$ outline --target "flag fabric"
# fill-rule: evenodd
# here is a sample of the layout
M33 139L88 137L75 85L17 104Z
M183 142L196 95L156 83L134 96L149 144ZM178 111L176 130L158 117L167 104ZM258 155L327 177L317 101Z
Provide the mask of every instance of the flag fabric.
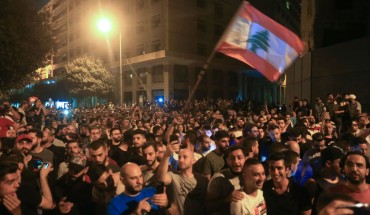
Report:
M287 67L290 66L303 51L304 47L302 42L299 37L289 30L260 12L247 2L243 2L241 7L230 25L216 48L219 52L239 60L249 65L257 70L272 82L277 81Z

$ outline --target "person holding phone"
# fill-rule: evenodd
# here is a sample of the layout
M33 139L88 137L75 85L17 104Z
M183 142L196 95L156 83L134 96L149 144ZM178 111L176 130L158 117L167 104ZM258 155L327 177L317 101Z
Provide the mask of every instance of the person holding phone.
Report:
M133 163L127 163L122 166L120 173L121 173L121 180L125 187L125 191L111 200L108 205L107 210L108 215L135 214L139 215L146 214L158 214L162 210L166 210L171 204L168 200L165 189L161 190L162 193L157 193L156 189L152 187L143 188L143 176L142 172L140 168L137 164Z

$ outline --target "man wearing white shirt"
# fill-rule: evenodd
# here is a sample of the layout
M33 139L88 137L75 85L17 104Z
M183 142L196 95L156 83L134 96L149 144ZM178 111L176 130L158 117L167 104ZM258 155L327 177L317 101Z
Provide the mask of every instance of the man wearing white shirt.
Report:
M230 206L231 212L230 210L231 215L259 215L266 214L267 210L266 209L266 204L263 195L263 191L261 190L266 179L264 168L262 164L255 158L249 158L244 164L242 173L244 181L244 186L242 190L243 199L238 201L233 201Z

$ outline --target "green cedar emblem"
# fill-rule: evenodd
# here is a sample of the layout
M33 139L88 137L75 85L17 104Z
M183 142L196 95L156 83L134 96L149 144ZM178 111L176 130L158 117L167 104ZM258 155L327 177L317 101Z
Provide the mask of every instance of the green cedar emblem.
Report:
M266 52L268 52L269 44L269 32L266 30L263 31L260 31L255 34L251 36L251 38L247 40L251 45L252 46L248 49L251 51L256 54L258 49L262 49Z

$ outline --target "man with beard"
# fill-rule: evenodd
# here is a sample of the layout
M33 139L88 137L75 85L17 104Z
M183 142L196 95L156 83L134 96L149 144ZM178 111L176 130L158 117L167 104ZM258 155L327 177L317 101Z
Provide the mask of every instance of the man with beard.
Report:
M187 148L183 149L179 151L179 147L178 141L173 141L168 144L163 159L160 164L158 168L157 176L159 181L164 183L165 185L169 185L171 190L169 191L174 194L170 199L174 204L174 208L177 208L177 214L183 215L184 214L189 214L194 215L199 214L205 214L205 203L204 201L206 194L208 182L208 179L201 174L193 172L193 165L195 162L194 153L195 152ZM168 172L169 162L170 157L178 151L178 172Z
M132 135L133 147L132 146L129 150L129 153L128 162L132 162L137 164L139 165L143 165L145 164L144 157L143 159L142 147L147 140L146 137L146 131L139 129L137 129L133 131Z
M288 178L289 173L292 171L288 160L283 152L278 152L271 155L268 160L269 167L269 171L271 179L266 182L263 187L263 194L266 202L267 208L267 214L272 215L294 214L309 215L311 214L311 200L307 190L292 180Z
M66 155L67 159L65 161L61 162L58 169L58 173L57 178L59 178L63 176L64 174L68 172L68 164L69 158L73 157L73 156L81 154L82 152L81 146L78 140L71 140L66 143Z
M229 136L228 132L224 131L220 131L216 132L215 137L216 149L205 156L203 163L203 168L202 173L209 179L217 172L221 170L225 166L225 162L224 161L223 156L229 145Z
M56 199L58 203L58 207L59 211L63 214L78 215L88 215L93 214L93 210L91 198L92 192L92 184L87 182L87 178L86 174L88 170L87 163L87 158L84 154L80 153L76 153L71 155L68 159L68 166L67 173L62 176L56 183L55 188Z
M16 192L19 186L20 179L19 178L19 174L17 173L18 169L18 164L13 162L9 162L3 159L0 163L0 214L5 215L22 215L21 207L21 203L17 196Z
M30 138L31 138L32 142L32 146L30 150L30 155L32 155L32 156L42 160L44 162L48 162L52 164L53 164L54 158L53 152L47 149L44 149L41 145L43 137L43 133L41 130L37 129L29 129L27 133Z
M109 143L109 156L111 157L118 148L120 145L122 141L122 136L121 129L117 127L110 129L110 134L111 140L107 143Z
M146 187L155 185L156 183L156 177L152 177L156 175L158 166L159 166L158 155L158 151L157 144L154 142L146 142L142 147L144 159L146 163L145 165L141 166L141 169L143 173L144 186Z
M207 191L206 203L208 214L220 214L225 215L230 214L230 204L233 200L235 202L243 199L245 197L240 190L242 186L241 183L241 175L243 166L246 160L247 153L244 147L234 145L228 148L225 153L225 156L228 168L221 171L217 173L211 178Z
M367 157L360 152L356 151L351 151L346 154L342 160L341 166L344 174L347 180L342 184L338 185L334 187L329 190L331 192L343 192L348 194L357 201L364 203L370 204L370 189L369 184L366 183L366 177L369 173L369 162Z
M167 198L167 196L165 192L156 195L156 188L143 188L143 176L139 166L133 163L127 163L121 167L121 180L125 187L125 191L111 200L107 208L107 214L110 215L133 214L155 214L159 212L160 208L167 208L168 205L171 205Z
M236 202L232 202L230 207L232 215L257 214L261 215L266 214L266 204L263 195L262 189L264 182L266 179L264 168L262 164L255 158L251 158L245 161L243 168L243 175L244 185L242 194L244 196L242 200Z
M200 146L198 150L198 153L203 155L204 156L205 156L215 149L216 147L215 143L214 142L209 136L205 135L203 135L202 140L200 144Z

